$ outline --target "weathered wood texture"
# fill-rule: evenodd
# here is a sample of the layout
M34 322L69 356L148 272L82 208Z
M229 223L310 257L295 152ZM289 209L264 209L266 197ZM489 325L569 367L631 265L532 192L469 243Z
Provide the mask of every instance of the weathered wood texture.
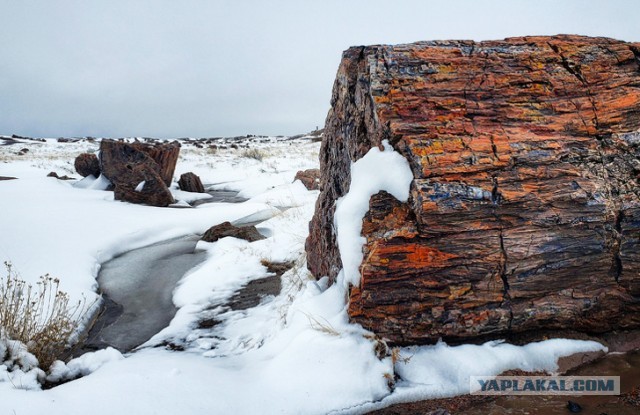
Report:
M307 241L308 265L314 276L335 278L341 266L332 225L335 201L350 189L349 165L386 138L408 160L414 175L409 203L403 204L384 192L373 197L362 227L366 240L360 287L351 289L349 311L351 319L397 343L433 342L439 338L464 339L536 330L569 328L589 332L640 326L640 204L638 182L640 167L640 45L601 38L558 36L517 38L477 43L469 41L422 42L408 45L359 47L345 51L335 82L321 153L321 191Z
M200 193L205 193L205 189L199 176L192 172L188 172L181 175L178 184L179 188L184 191Z
M130 143L113 140L102 140L100 147L100 171L114 186L114 198L118 200L161 207L165 207L174 202L173 196L168 188L171 184L173 175L179 154L180 146L178 142L154 144Z

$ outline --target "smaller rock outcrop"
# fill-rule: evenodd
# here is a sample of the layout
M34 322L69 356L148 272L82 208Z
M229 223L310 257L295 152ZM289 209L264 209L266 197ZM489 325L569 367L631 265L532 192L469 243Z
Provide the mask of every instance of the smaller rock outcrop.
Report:
M170 143L163 143L154 145L142 143L129 143L111 140L102 140L100 148L100 167L103 175L114 184L115 199L133 203L146 204L154 206L165 207L175 202L168 187L171 183L180 148L180 144L176 142Z
M100 167L98 158L95 154L87 153L83 153L76 157L74 164L74 167L77 173L84 177L91 175L97 178L100 174Z
M0 176L0 181L12 180L16 180L17 179L16 177L4 176Z
M299 179L308 190L318 190L320 182L320 169L308 169L306 170L297 171L294 181Z
M180 189L184 191L200 193L205 193L205 190L200 178L195 174L191 172L181 174L178 184Z
M252 242L266 238L258 232L255 226L238 227L233 225L229 222L224 222L214 226L207 230L201 239L206 242L214 242L225 237L232 237L246 240L247 241Z

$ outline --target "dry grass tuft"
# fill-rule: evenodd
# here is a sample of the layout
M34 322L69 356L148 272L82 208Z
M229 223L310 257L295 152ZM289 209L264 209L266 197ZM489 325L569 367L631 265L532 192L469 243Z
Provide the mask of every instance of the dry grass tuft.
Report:
M266 152L256 148L245 149L241 154L241 157L254 159L260 161L261 161L267 156Z
M48 369L52 363L60 357L67 347L71 337L90 308L85 301L80 301L76 304L70 304L68 294L59 290L59 280L48 275L42 276L35 287L18 278L10 263L5 262L7 277L0 277L0 326L10 339L19 341L27 346L28 350L38 359L39 365L42 369Z

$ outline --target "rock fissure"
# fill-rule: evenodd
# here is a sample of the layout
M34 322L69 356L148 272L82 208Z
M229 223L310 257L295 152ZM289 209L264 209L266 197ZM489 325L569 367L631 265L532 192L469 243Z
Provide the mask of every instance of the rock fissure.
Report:
M613 259L612 270L616 283L619 283L620 278L623 273L623 265L622 260L620 256L620 247L622 240L622 222L624 218L624 214L622 210L619 210L615 216L615 222L613 230L613 239L614 241L612 249Z
M589 84L583 75L581 71L580 66L570 62L568 58L563 54L560 48L556 45L548 43L554 52L560 57L563 68L573 76L581 83L583 84L586 90L587 95L592 108L594 119L594 125L597 132L599 123L598 120L597 108L594 100L590 90L589 89ZM610 52L607 48L606 50ZM598 137L596 133L596 138Z

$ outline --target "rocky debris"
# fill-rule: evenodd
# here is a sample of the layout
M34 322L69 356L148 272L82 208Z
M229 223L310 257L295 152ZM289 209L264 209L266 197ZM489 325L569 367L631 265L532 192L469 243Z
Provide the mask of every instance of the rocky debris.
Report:
M225 237L232 237L246 240L247 241L252 242L266 238L258 232L255 226L250 226L238 227L233 225L229 222L224 222L208 229L200 240L208 242L214 242Z
M0 176L0 181L12 180L16 180L17 179L16 177L4 176Z
M174 200L168 187L171 183L180 148L180 144L176 142L168 143L159 143L155 145L143 143L127 143L122 141L102 140L100 147L100 166L102 174L114 185L115 199L130 202L162 207L172 204Z
M294 266L294 262L272 262L265 260L261 260L262 265L266 267L270 275L266 277L251 281L239 290L229 299L222 305L215 305L216 308L220 306L235 311L245 310L259 305L263 298L270 296L277 296L282 289L281 276ZM198 328L205 329L214 327L220 323L216 316L204 318L198 322Z
M60 180L73 180L75 179L66 175L60 176L55 172L53 171L48 174L47 173L47 177L53 177Z
M235 311L246 310L257 306L265 297L278 295L281 290L281 280L279 276L273 275L251 281L236 293L224 305Z
M100 166L98 158L95 154L89 153L83 153L76 157L74 163L74 167L77 173L84 177L92 175L96 178L100 176Z
M484 403L491 402L494 398L493 396L473 395L463 395L455 397L435 399L395 404L385 408L369 412L372 415L412 415L416 414L429 415L447 415L464 413L464 411L475 407Z
M320 155L321 171L320 192L306 245L309 269L316 277L329 276L332 281L342 267L333 229L334 202L349 191L351 164L386 139L408 161L414 175L408 203L401 203L383 191L371 198L363 224L364 246L360 285L350 290L349 314L352 320L396 343L432 343L441 337L448 341L503 337L515 333L569 329L593 333L640 326L640 161L640 43L627 43L605 38L559 36L513 38L502 41L436 41L394 46L355 47L345 51L335 82Z
M298 171L296 174L294 180L300 180L303 184L308 190L318 190L320 181L320 169L306 169L308 170Z
M261 264L266 267L268 272L274 274L279 278L280 277L289 270L295 266L295 263L291 261L287 262L272 262L264 259L261 260Z
M191 172L181 174L178 184L180 189L184 191L201 193L205 193L205 190L200 178L195 174Z
M621 398L624 403L629 405L632 406L640 408L640 386L635 386L630 392L622 394Z

